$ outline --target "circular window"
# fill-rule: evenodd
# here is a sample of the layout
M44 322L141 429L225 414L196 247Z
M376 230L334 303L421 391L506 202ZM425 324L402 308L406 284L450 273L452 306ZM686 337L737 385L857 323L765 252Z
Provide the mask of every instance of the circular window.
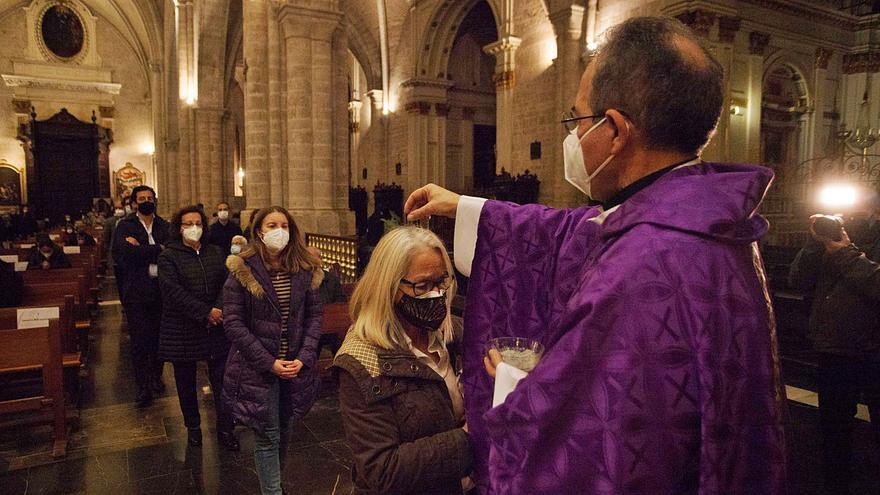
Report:
M83 25L79 18L71 8L61 5L55 5L46 10L42 18L41 26L42 38L47 48L55 55L62 58L71 58L77 55L82 50L84 43L84 30Z

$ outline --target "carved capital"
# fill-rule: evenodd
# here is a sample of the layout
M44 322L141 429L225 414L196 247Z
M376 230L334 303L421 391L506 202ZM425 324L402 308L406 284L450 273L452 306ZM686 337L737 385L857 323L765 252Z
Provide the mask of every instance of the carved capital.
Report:
M714 24L717 15L714 13L702 10L693 10L679 15L676 18L692 29L697 35L704 37L708 37L711 29Z
M446 103L435 103L435 111L438 116L443 117L447 117L451 109L451 105Z
M500 73L493 74L493 81L495 84L496 90L505 90L510 89L514 87L516 81L515 72L511 70Z
M833 54L832 50L826 48L818 47L815 52L815 67L818 69L827 70L830 58Z
M749 41L750 39L750 45L749 50L752 55L764 55L770 40L770 35L766 33L755 31L750 33Z
M423 101L410 101L405 106L405 110L409 113L417 113L421 115L427 115L430 113L431 105L430 103Z
M27 115L30 113L32 104L30 100L14 99L13 98L12 102L14 113Z
M737 17L723 16L719 16L719 40L724 43L733 43L737 32L738 32L741 26L741 19Z

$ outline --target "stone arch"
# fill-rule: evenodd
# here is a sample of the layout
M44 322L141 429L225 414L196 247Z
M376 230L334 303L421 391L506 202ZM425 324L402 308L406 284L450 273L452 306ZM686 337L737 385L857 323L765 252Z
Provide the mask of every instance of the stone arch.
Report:
M450 52L457 35L459 25L476 4L484 0L466 0L459 2L441 2L435 10L419 45L420 49L426 52L425 56L418 57L417 72L419 78L446 79ZM494 17L496 30L500 33L502 30L498 0L485 0L489 4Z

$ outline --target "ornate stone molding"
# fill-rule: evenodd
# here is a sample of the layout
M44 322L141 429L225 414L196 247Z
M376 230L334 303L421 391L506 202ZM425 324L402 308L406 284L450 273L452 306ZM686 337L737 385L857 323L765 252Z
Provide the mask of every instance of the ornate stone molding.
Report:
M770 35L766 33L756 31L750 32L749 40L750 44L749 48L751 55L764 55L770 40Z
M115 107L109 106L99 106L98 109L100 118L105 119L111 119L115 118Z
M30 100L17 99L13 99L12 102L14 113L27 115L31 112L32 104Z
M829 48L817 47L815 53L815 58L814 62L817 69L827 70L828 68L829 60L833 53Z
M719 16L719 41L726 43L733 43L737 32L738 32L741 26L741 19L737 17L725 16Z
M754 5L778 12L820 23L837 27L850 31L854 31L861 27L859 18L844 12L833 9L810 5L803 2L793 2L785 0L740 0L744 3Z
M411 113L417 113L421 115L427 115L430 113L431 105L429 102L421 101L411 101L406 104L404 108L406 112Z
M880 71L880 52L862 52L864 53L848 54L843 55L843 73L848 74L872 72L876 72Z
M121 84L117 83L113 83L89 81L79 81L60 79L2 74L1 76L7 87L14 87L41 89L84 92L94 92L112 95L119 95L121 88Z
M451 109L451 105L446 103L435 103L435 112L437 116L443 117L447 117Z
M494 74L492 78L495 85L497 91L505 90L513 88L515 86L516 78L516 74L513 70Z
M712 12L701 10L693 10L677 15L676 18L689 27L698 35L704 37L708 37L711 29L714 24L716 18L716 14Z

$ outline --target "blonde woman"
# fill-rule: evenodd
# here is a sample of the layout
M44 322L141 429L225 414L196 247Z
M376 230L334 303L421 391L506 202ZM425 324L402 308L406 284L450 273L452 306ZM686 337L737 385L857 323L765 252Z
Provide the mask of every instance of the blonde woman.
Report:
M430 231L414 227L402 227L389 232L379 242L349 304L353 324L333 364L340 369L339 396L346 437L355 459L352 476L358 493L429 493L462 494L462 480L470 471L473 458L464 420L463 400L458 383L456 357L451 355L448 347L454 334L449 310L455 287L451 263L442 242Z
M235 419L255 431L254 459L263 494L281 494L281 468L286 450L286 431L291 418L298 418L306 413L314 401L318 386L317 351L320 334L321 304L317 290L323 278L320 260L307 250L302 234L288 211L276 206L260 210L254 218L252 243L239 255L231 255L226 259L230 275L224 286L224 326L227 337L232 344L224 376L223 397Z

